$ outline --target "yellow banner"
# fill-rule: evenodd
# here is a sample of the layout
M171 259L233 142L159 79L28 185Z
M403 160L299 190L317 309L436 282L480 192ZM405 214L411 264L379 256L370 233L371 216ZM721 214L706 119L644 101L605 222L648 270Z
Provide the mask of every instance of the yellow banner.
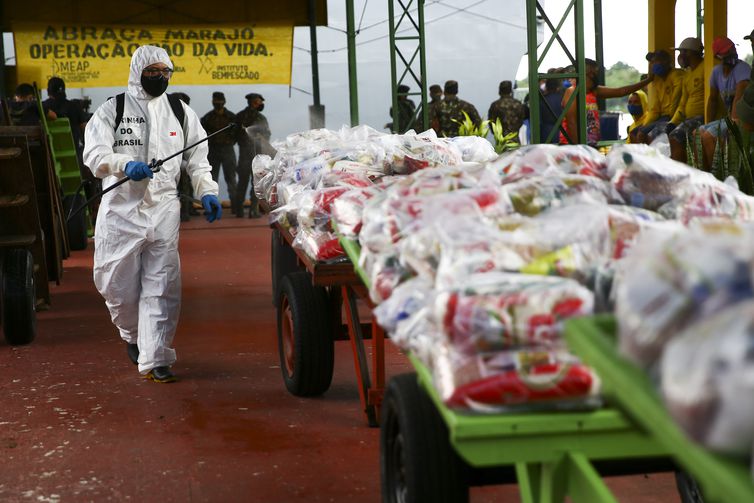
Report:
M142 27L109 25L29 24L18 24L13 27L15 44L18 82L36 82L43 89L51 76L61 77L69 88L106 87L127 86L131 54L141 45L155 45L165 48L172 60L175 72L171 80L172 85L291 84L293 25L258 26L254 25L188 26L150 26Z

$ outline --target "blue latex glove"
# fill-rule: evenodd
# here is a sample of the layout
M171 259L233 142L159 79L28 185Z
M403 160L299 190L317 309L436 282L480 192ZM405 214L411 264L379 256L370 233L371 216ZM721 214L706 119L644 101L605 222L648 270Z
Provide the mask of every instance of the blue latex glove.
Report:
M205 212L205 216L208 222L213 222L216 220L221 218L222 214L222 208L217 196L208 194L202 197L201 201Z
M145 178L153 178L153 173L147 164L143 162L137 161L131 161L126 164L125 170L125 174L129 177L134 181L139 181Z

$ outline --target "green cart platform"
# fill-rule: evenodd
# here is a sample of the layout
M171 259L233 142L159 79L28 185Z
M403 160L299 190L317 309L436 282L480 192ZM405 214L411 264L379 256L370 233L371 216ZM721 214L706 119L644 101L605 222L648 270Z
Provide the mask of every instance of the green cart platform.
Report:
M595 369L603 382L605 406L599 410L582 412L536 412L497 414L460 413L446 408L433 385L430 372L419 360L408 355L417 372L394 377L388 384L382 406L381 427L381 457L382 500L388 502L468 502L469 486L491 483L517 483L523 503L585 502L602 503L618 501L602 480L604 476L648 473L684 469L689 475L678 476L678 486L683 502L732 503L754 502L754 489L747 466L710 454L689 441L672 421L642 372L620 358L615 349L614 322L609 316L571 320L566 326L566 339L571 349ZM361 250L353 241L341 239L344 249L355 265ZM356 266L357 275L368 285L368 277Z

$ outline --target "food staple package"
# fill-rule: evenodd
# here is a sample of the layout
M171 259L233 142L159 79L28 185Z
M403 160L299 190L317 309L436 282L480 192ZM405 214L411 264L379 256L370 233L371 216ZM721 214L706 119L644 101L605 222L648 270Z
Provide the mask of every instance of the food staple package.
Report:
M680 332L667 345L662 356L661 375L661 388L664 399L672 416L690 436L712 450L723 453L741 456L750 456L754 437L754 344L754 299L749 299L721 310Z

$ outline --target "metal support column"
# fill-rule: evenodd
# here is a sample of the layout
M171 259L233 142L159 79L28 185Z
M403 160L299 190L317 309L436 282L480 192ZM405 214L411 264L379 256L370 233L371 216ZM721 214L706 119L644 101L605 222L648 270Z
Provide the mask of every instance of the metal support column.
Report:
M320 102L319 72L318 61L317 34L316 29L317 25L316 12L316 0L308 0L308 13L310 32L310 41L312 74L312 84L313 104L309 107L310 121L310 128L313 129L323 128L325 124L324 107Z
M605 85L604 49L603 25L602 4L602 0L594 0L594 17L595 39L595 58L599 66L598 79L598 85ZM598 110L606 110L606 104L604 99L598 99Z
M697 38L703 41L704 12L702 4L703 0L696 0L696 8Z
M356 55L354 5L354 0L346 0L347 30L348 63L349 83L350 107L350 114L351 126L359 125L358 100L357 72Z
M575 138L568 138L570 143L586 143L586 94L584 52L584 17L583 0L570 0L556 27L554 26L539 0L526 0L527 12L527 39L530 98L529 102L531 135L532 143L548 142L563 128L555 129L550 133L550 138L541 138L540 105L547 106L537 82L543 78L577 78L577 92L573 93L562 114L557 118L556 123L561 124L570 105L574 103L578 111L578 130ZM540 70L544 60L555 41L559 44L564 54L575 68L575 72L548 74ZM575 57L560 35L560 30L572 13L575 30ZM550 31L550 36L541 52L537 44L538 17L540 17Z
M399 124L398 87L403 84L407 85L411 90L407 93L402 93L401 96L417 96L420 101L409 123L409 128L423 131L429 128L429 113L427 105L427 93L424 18L424 8L425 0L388 0L389 20L389 31L391 66L393 132L396 132ZM419 90L412 90L415 85Z

